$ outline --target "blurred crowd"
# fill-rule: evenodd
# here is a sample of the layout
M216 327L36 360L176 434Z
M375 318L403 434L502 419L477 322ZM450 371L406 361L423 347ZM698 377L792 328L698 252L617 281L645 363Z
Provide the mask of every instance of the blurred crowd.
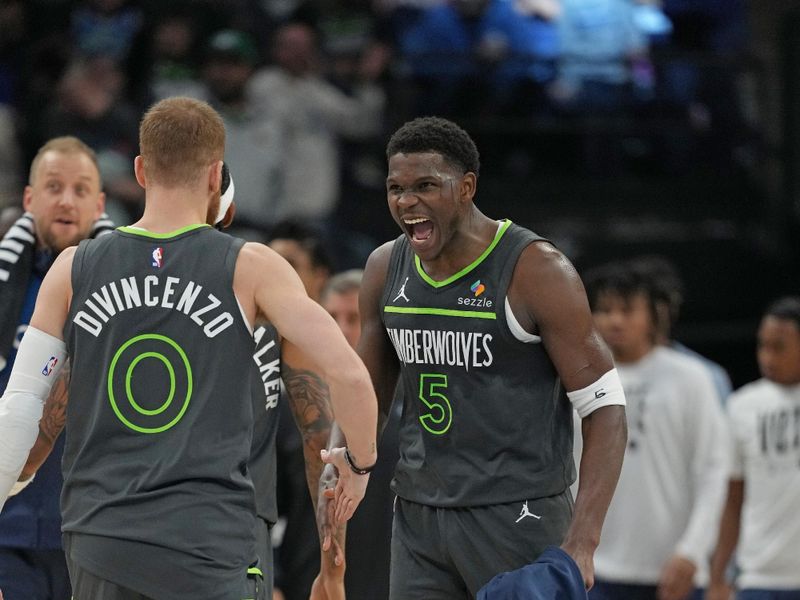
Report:
M730 67L748 46L744 0L185 0L165 3L151 0L8 0L0 8L0 207L18 205L26 165L44 141L58 135L77 135L98 153L110 216L117 222L131 222L141 211L143 194L133 177L132 160L137 152L137 122L149 104L170 95L187 95L207 100L223 115L227 129L226 156L237 184L238 234L262 241L273 224L287 218L305 219L331 230L352 230L341 262L355 265L374 240L369 206L383 186L383 143L387 132L404 120L424 114L469 118L500 116L529 118L619 114L680 114L700 128L713 126L723 135L731 135L731 121L742 119L735 97L737 79Z

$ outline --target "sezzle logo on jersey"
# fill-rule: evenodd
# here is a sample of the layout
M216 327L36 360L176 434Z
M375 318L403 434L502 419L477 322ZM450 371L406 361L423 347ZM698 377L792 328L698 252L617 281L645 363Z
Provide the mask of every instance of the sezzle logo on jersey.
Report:
M49 376L52 372L58 361L57 357L51 356L43 368L42 373L45 377Z
M477 280L470 286L470 290L474 293L474 297L458 297L457 304L474 307L492 308L494 302L488 298L479 298L479 296L485 292L486 286L480 282L482 280Z
M161 268L163 263L163 248L157 246L152 252L152 257L151 266L157 268Z

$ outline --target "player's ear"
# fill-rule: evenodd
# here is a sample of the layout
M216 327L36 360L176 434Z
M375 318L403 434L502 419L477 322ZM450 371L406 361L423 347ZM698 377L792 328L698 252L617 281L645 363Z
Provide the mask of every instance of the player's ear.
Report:
M221 191L223 161L219 160L211 164L208 169L209 192L216 193Z
M146 180L144 168L143 159L141 155L137 155L134 160L134 170L135 176L137 181L141 187L146 189Z
M476 175L472 172L468 172L461 176L461 180L459 186L460 198L462 199L471 201L476 193L477 179Z

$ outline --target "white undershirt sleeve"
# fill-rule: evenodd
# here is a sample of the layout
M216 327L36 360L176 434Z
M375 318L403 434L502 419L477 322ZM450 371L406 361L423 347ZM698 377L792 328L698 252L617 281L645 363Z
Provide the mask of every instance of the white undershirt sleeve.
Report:
M66 350L64 341L29 326L20 344L13 368L5 391L0 401L0 511L16 482L38 435L38 425L42 415L44 403L66 359Z
M692 560L696 565L707 564L716 542L721 517L727 495L730 466L729 432L716 391L710 376L703 376L690 386L694 396L691 400L691 418L687 425L693 436L691 471L692 508L688 524L677 544L675 552Z

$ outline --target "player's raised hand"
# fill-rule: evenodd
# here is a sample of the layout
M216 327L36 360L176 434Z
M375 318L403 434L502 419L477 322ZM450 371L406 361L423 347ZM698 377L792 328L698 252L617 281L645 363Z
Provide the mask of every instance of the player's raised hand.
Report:
M335 466L338 471L339 477L335 490L335 524L342 524L351 518L365 494L369 478L369 473L363 474L355 473L350 467L345 457L346 447L341 447L321 451L322 462Z

